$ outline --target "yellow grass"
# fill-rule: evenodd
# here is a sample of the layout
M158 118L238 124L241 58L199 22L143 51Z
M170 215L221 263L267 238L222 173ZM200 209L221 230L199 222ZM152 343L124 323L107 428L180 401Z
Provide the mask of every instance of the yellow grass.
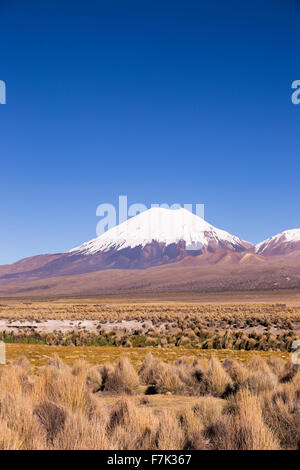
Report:
M214 356L222 361L226 359L236 360L240 362L248 362L252 358L259 355L263 358L277 357L285 359L289 358L290 354L286 352L262 351L245 351L223 350L191 350L190 348L178 347L165 349L152 347L125 349L120 347L100 346L77 346L79 347L17 344L6 344L7 356L7 361L10 363L21 356L25 356L33 366L40 366L46 364L51 357L58 355L62 360L68 364L72 364L79 359L83 359L92 364L103 364L107 362L115 362L122 357L127 357L135 364L141 363L149 352L155 357L168 362L176 360L183 356L193 358L209 358Z

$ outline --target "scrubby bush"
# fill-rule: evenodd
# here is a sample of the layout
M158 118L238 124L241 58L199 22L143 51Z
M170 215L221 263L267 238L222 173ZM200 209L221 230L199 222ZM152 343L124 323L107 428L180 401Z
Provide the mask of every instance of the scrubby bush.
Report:
M101 387L101 391L112 392L119 394L126 394L131 395L137 393L139 386L139 379L137 374L134 368L127 358L124 358L119 361L115 367L109 366L104 366L101 369L102 380Z

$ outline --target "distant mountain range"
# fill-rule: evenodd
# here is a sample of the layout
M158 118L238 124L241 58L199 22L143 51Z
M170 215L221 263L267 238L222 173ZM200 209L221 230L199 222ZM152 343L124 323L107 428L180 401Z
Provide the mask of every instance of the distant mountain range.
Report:
M211 225L201 218L184 209L173 210L161 208L152 208L111 229L102 235L65 253L50 255L41 255L24 259L11 265L0 266L0 296L30 295L99 294L115 292L170 290L233 290L281 288L293 288L300 287L300 229L289 230L272 237L256 246Z

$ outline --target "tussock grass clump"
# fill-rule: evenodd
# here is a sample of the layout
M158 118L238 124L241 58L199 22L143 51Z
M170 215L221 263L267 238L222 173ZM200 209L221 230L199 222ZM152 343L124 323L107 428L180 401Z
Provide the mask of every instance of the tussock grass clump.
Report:
M231 400L227 409L220 419L207 428L205 435L210 441L212 448L220 450L275 450L279 449L279 444L276 438L263 419L261 406L258 400L253 396L249 390L245 389L238 392L236 396Z
M34 413L38 418L41 424L44 428L46 432L46 437L47 443L53 444L53 441L59 431L63 430L64 428L66 417L66 413L64 409L49 401L44 401L38 405L34 409Z
M300 416L299 389L297 384L290 382L280 386L278 390L271 392L263 397L263 415L266 422L280 443L281 447L288 449L296 449L300 450Z
M236 361L226 360L223 362L223 366L231 378L233 382L236 389L240 387L246 381L249 376L249 371L239 363Z
M139 374L141 379L148 387L146 393L151 394L162 394L166 393L179 394L184 394L184 390L185 386L178 373L175 366L172 364L168 364L156 359L150 354L148 354L145 359L140 369Z
M248 366L249 374L243 385L254 393L258 393L266 391L273 390L278 386L278 378L268 365L268 363L259 357L257 357L250 362Z
M231 393L233 389L233 382L230 376L222 366L219 360L215 358L213 358L209 361L207 369L204 374L201 383L201 390L202 394L212 394L210 395L221 397Z
M102 382L101 387L101 391L113 392L119 394L125 394L132 395L138 392L140 384L138 376L134 368L130 362L127 358L122 358L117 364L114 368L109 366L104 366L101 368Z

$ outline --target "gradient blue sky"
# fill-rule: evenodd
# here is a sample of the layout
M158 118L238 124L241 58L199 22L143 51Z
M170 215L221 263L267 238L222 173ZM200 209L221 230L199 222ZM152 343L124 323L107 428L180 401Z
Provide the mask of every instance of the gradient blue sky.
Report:
M39 253L61 252L94 237L98 220L95 213L97 205L103 202L116 203L119 194L128 194L129 203L205 203L207 221L254 243L283 230L300 226L299 204L300 198L300 107L291 104L291 82L300 78L300 6L297 0L223 1L161 0L53 1L0 1L0 78L7 82L7 105L0 105L0 145L1 167L0 203L0 265Z

